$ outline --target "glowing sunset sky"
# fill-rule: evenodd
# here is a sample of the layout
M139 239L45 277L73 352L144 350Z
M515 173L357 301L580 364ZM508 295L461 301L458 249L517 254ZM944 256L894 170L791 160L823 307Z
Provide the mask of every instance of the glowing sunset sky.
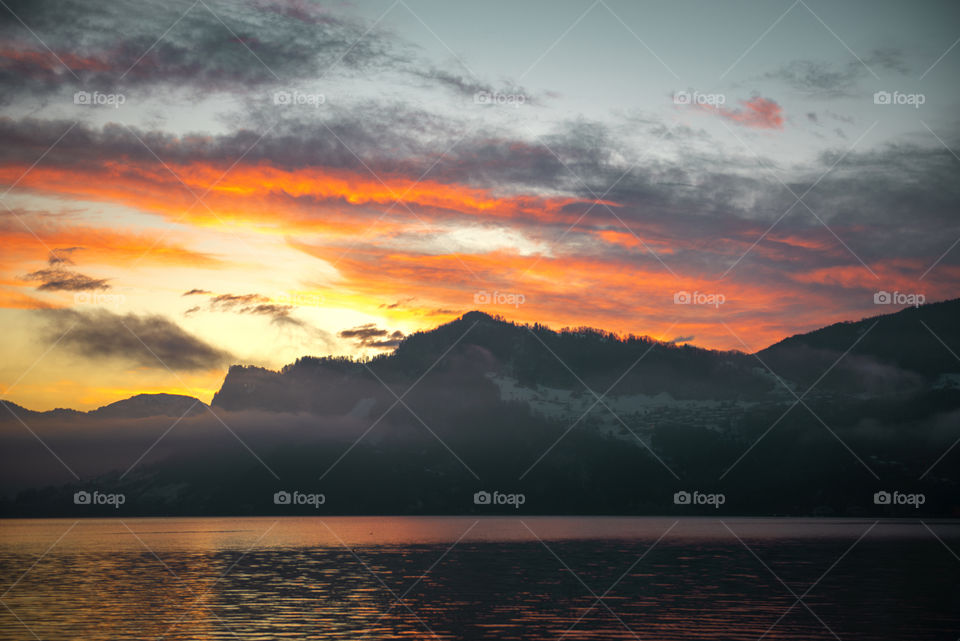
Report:
M8 2L0 11L0 248L0 395L32 409L92 408L141 392L180 392L210 400L231 362L277 368L305 354L372 355L391 348L401 336L448 321L472 309L557 327L586 325L722 349L759 349L796 332L897 309L873 304L876 291L922 293L929 302L960 294L960 82L960 7L952 3L801 2L392 2L316 3L305 0L188 1L182 2ZM674 304L677 291L721 296L722 304Z

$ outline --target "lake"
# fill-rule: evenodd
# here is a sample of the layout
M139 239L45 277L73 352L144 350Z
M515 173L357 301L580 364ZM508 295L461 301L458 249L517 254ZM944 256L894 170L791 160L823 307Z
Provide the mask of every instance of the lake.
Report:
M90 520L0 520L0 638L5 639L519 639L541 640L626 639L958 639L960 631L960 525L955 521L705 518L431 517L321 517L313 518L165 518Z

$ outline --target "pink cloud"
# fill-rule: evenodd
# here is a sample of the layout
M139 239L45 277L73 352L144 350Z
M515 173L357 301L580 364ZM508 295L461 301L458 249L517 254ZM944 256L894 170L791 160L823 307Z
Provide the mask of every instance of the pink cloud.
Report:
M744 126L762 129L783 129L783 123L782 108L776 101L758 96L745 101L739 101L744 108L731 109L706 105L702 107L715 112L723 118Z

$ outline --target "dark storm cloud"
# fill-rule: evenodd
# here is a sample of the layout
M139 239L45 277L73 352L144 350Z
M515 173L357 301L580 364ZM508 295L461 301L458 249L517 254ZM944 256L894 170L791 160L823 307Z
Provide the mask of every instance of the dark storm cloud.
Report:
M397 347L404 337L404 334L398 330L391 332L386 329L378 328L373 322L350 329L343 330L338 334L340 338L351 340L361 347L371 347L381 349L391 349Z
M205 370L225 366L234 359L231 355L190 334L166 318L154 315L117 314L103 309L83 311L61 309L42 312L46 325L46 336L50 343L59 339L59 346L91 360L112 359L121 360L143 367L189 371Z

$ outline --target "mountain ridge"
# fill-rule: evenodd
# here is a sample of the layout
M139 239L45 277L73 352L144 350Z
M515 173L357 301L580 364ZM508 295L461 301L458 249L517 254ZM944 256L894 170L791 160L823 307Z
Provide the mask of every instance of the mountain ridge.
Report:
M946 302L831 326L787 339L753 354L713 351L581 328L556 331L539 325L520 325L482 313L471 313L432 330L411 334L393 353L365 359L303 357L277 371L251 366L232 366L208 409L190 397L144 395L91 412L28 416L29 430L8 420L0 431L4 496L0 495L0 514L24 516L83 516L91 512L71 501L77 490L124 493L128 515L291 514L272 500L275 492L294 489L327 494L326 514L482 514L471 498L478 490L525 493L525 510L546 514L685 514L690 510L671 501L676 491L724 492L727 513L759 515L895 515L897 508L873 503L874 494L882 489L924 493L927 503L913 516L960 515L955 445L960 424L960 363L949 346L960 344L960 300ZM151 412L159 404L169 415L150 418L115 418ZM58 452L82 480L75 478L49 451ZM191 407L192 416L170 417Z
M295 399L295 392L310 393L306 386L311 378L342 387L350 379L374 369L393 379L412 376L432 366L443 350L462 340L477 359L510 364L520 385L556 383L562 387L577 383L582 371L631 366L631 359L617 358L599 363L595 360L620 346L638 356L655 348L675 357L673 365L661 362L661 375L684 376L683 382L646 389L651 395L666 393L682 398L681 386L691 398L728 397L724 388L738 387L740 393L758 393L771 382L766 375L756 378L745 373L768 367L779 377L808 386L847 349L851 351L833 378L845 392L858 389L853 379L868 376L871 390L900 384L915 388L932 379L959 369L953 355L941 343L960 344L960 299L952 299L859 319L839 322L785 338L752 354L738 350L725 351L658 341L647 336L621 335L590 327L551 329L538 323L520 324L475 309L452 321L408 335L393 352L364 361L345 357L303 356L276 371L253 365L232 364L209 405L226 409L255 407L239 400L257 391L271 390L278 395L257 408L275 412L308 411L308 406ZM143 394L131 396L86 412L68 408L40 411L31 410L10 401L0 399L16 416L129 418L193 415L208 408L198 397L167 393ZM586 355L556 347L565 339L572 346L579 340L590 350ZM618 372L592 379L599 384L612 381ZM302 377L296 386L286 386L296 376ZM332 407L340 407L335 398L327 398ZM660 355L646 356L647 366ZM926 349L919 351L915 345L925 343ZM724 379L722 386L710 376ZM528 356L537 362L520 362ZM475 338L480 327L481 341Z

